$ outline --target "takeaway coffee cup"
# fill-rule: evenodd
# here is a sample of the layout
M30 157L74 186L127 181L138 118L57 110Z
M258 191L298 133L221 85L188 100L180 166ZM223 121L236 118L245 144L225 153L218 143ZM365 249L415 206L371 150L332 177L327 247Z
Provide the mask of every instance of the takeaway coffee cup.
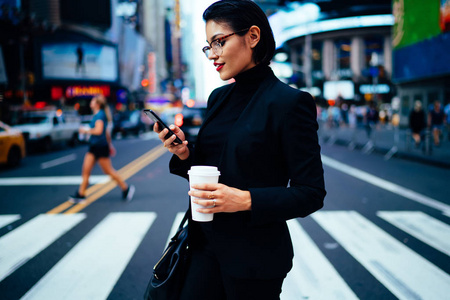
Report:
M218 183L220 173L216 167L210 166L192 166L188 172L189 176L190 189L193 190L192 185L202 183ZM191 204L192 220L200 222L207 222L213 220L213 214L208 214L202 213L195 211L199 208L205 208L205 206L200 205L193 202L193 200L198 199L195 197L191 197ZM208 208L213 206L207 206Z

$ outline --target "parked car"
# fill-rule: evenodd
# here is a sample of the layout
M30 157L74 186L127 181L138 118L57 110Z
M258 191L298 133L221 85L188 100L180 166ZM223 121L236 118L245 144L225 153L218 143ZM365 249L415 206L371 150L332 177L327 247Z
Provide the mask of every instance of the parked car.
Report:
M19 165L26 154L25 145L25 141L21 131L13 128L4 123L0 121L0 164L5 164L12 167Z
M136 135L136 136L145 131L145 125L142 120L143 114L141 110L134 110L136 111L125 112L118 114L114 116L112 132L112 137L117 137L118 133L119 133L124 137L128 135L128 134L132 134Z
M201 126L203 123L206 111L206 107L189 107L185 106L180 113L175 116L174 124L178 126L184 133L186 138L190 143L195 142L196 139Z
M43 148L45 151L49 151L55 143L67 143L71 146L74 146L78 144L78 130L80 126L80 118L75 114L69 113L65 114L60 110L54 110L50 111L39 111L25 112L19 120L18 124L12 127L22 131L26 141L27 147L33 148L36 146Z

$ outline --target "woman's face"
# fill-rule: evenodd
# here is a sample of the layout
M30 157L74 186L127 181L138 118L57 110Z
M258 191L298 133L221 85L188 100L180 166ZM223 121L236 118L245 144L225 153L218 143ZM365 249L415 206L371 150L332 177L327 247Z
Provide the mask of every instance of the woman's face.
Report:
M94 99L96 98L93 98L90 103L90 108L94 111L98 110L99 108L99 106L96 100Z
M244 36L240 36L235 34L223 40L222 54L218 57L212 50L209 59L214 61L214 65L219 73L222 80L228 80L234 77L240 73L249 69L256 65L252 58L253 50L246 37L249 33L249 32ZM206 35L208 43L210 43L214 40L223 36L233 33L232 29L224 24L220 24L211 20L206 23Z

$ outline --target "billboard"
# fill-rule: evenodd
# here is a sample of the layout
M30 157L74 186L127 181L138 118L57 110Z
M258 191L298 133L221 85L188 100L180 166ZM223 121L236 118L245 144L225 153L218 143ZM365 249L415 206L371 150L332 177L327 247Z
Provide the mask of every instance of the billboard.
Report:
M393 47L393 80L397 82L404 82L446 75L450 74L450 51L447 50L450 48L450 0L431 0L427 1L415 0L393 0L393 12L395 20L392 39Z
M112 46L94 43L69 43L55 43L43 44L41 49L42 67L42 76L44 80L90 80L110 82L114 82L118 81L118 60L116 47Z

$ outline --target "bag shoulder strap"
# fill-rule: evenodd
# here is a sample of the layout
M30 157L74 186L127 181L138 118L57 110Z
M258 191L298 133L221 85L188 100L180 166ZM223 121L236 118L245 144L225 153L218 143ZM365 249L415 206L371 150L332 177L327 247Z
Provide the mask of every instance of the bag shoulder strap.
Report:
M182 229L183 229L185 222L186 224L187 218L188 220L189 211L186 211L186 212L178 228L178 232L179 231Z

